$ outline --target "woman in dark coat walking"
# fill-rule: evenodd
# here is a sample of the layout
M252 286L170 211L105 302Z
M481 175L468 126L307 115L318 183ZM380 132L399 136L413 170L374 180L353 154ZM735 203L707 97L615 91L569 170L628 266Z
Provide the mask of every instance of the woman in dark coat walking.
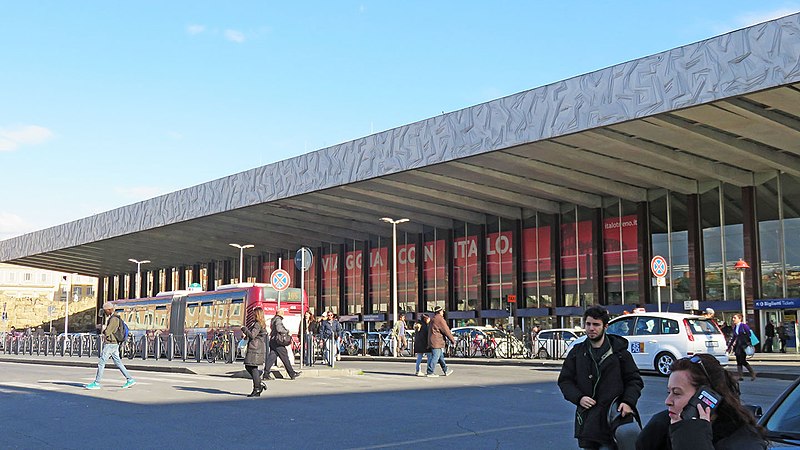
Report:
M252 324L248 327L242 327L241 330L245 336L249 339L246 353L244 361L245 368L251 376L253 383L253 390L247 397L259 397L262 391L266 389L266 385L261 382L261 376L259 366L265 363L266 357L266 345L265 340L267 335L266 328L266 324L263 309L257 308L253 310L254 320Z
M428 344L428 323L430 322L430 318L427 314L423 314L415 327L414 342L414 351L416 355L416 369L415 371L417 376L426 376L426 372L420 370L421 363L423 356L426 356L426 363L430 356L430 347Z

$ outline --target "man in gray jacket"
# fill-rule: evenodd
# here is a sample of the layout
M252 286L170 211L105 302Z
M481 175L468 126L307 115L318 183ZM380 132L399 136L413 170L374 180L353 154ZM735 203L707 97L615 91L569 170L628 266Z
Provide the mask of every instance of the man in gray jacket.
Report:
M85 389L94 390L100 389L105 366L109 357L111 358L127 380L121 388L127 389L134 385L136 382L126 369L120 358L119 349L119 342L116 337L116 332L122 325L122 321L118 315L114 314L114 307L112 303L106 302L103 306L103 310L108 319L102 330L102 335L104 338L104 346L100 352L97 371L95 379L92 383L85 385Z

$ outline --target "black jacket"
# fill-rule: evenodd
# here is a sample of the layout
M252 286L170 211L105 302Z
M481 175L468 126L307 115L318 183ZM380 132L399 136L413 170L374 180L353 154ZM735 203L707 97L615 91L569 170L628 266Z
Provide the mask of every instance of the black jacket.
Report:
M428 324L423 321L420 328L414 335L414 353L427 353L431 351L430 347L428 344Z
M590 343L588 339L576 345L567 356L558 379L558 384L565 399L577 406L575 422L575 435L581 447L591 446L592 443L613 443L607 419L608 407L616 397L620 397L620 401L626 403L635 410L637 402L643 388L643 381L632 357L628 350L628 340L619 336L608 334L604 335L610 344L610 350L603 355L598 365L591 356ZM596 405L588 409L583 408L578 404L583 396L588 396L596 400Z
M712 424L705 420L682 420L669 426L669 436L673 450L759 450L767 448L767 443L752 427L729 423L718 417L714 422L712 430Z
M266 351L265 339L267 334L265 329L257 322L255 322L249 327L242 327L243 334L248 338L247 351L244 360L244 364L258 366L265 363Z

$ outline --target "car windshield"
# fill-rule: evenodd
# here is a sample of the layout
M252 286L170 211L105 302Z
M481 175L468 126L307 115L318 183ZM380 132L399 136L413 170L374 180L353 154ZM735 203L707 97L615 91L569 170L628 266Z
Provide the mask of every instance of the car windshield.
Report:
M790 435L795 439L800 439L800 384L796 384L792 391L774 411L767 422L763 424L770 434Z
M486 330L484 331L486 335L490 338L505 338L506 336L504 332L500 330L494 329L492 330Z
M715 334L720 334L720 329L709 319L705 319L697 318L695 319L688 319L688 323L692 333Z

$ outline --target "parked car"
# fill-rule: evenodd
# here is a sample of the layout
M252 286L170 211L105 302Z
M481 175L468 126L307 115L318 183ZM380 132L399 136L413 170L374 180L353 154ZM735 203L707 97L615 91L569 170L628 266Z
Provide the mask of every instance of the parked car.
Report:
M771 444L770 448L774 449L789 448L796 448L800 447L800 378L797 378L778 398L760 419L759 424L765 428L767 432L767 437Z
M707 353L712 355L724 366L728 364L727 345L723 334L714 319L690 314L660 312L645 312L625 315L614 318L609 321L607 332L625 337L629 342L629 350L640 370L654 370L664 376L669 376L673 362L678 359L700 353ZM574 340L566 352L568 352L579 342L584 341L585 337Z
M585 331L581 329L559 328L554 329L542 330L537 334L535 347L533 351L535 356L542 359L555 358L562 358L566 355L570 344L577 339L585 335Z

